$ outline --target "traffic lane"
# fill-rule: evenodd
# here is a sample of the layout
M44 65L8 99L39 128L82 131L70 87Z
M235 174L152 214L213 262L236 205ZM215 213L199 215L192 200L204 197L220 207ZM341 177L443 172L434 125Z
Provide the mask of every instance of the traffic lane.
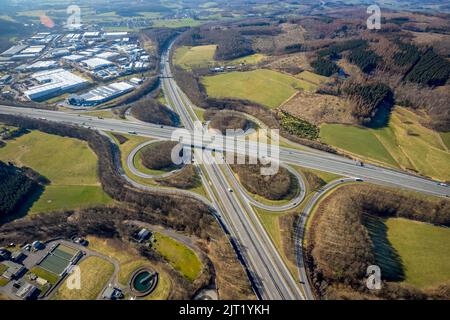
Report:
M277 266L277 269L281 271L282 276L281 280L291 293L291 296L303 299L303 297L297 286L294 284L296 283L291 274L282 260L278 252L261 223L255 212L251 207L248 202L239 200L236 194L235 199L241 209L241 212L247 212L250 220L251 225L255 227L257 233L256 234L261 243L262 243L272 252L271 261L273 265ZM228 187L228 183L223 172L225 170L229 169L227 165L222 165L212 164L223 174L220 176L224 181L224 182ZM243 196L241 192L238 193Z
M245 248L250 259L257 260L256 263L259 279L262 283L262 288L269 299L298 299L302 297L296 297L291 291L284 278L286 274L282 276L274 265L279 265L273 259L273 255L277 253L271 248L272 253L263 246L259 235L254 229L254 226L240 214L245 214L244 210L241 206L240 202L236 199L234 195L228 191L228 186L217 165L210 165L214 174L214 186L221 186L220 194L226 195L220 199L222 200L226 197L227 213L232 215L231 220L234 226L239 229L237 233L238 239L247 245ZM245 239L240 238L244 235ZM254 241L258 239L261 241Z
M285 148L280 148L280 160L291 164L347 176L360 177L373 182L386 184L440 196L450 196L450 188L446 187L440 186L435 181L379 167L368 165L361 167L357 165L355 161L344 158L340 159L334 158L324 157L320 154L311 153ZM49 120L76 124L101 130L116 131L122 133L128 133L133 130L137 134L162 139L171 139L173 132L179 128L155 126L150 124L148 125L113 119L98 119L93 117L81 116L80 117L62 112L4 106L0 106L0 110L4 113L19 115L27 115L36 118L45 117ZM236 152L243 153L252 152L251 150L237 149ZM220 138L217 138L219 142L211 146L220 148ZM185 136L188 141L192 138L190 134L186 132Z

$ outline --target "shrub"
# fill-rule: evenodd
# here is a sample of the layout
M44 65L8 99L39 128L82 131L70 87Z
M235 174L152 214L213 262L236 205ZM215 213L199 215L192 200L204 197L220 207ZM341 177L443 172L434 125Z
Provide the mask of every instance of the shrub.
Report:
M210 127L219 130L222 134L226 134L226 129L231 129L236 130L241 129L245 131L252 123L242 116L234 114L227 113L206 111L205 116L206 119L210 120Z
M179 126L180 120L178 114L177 114L154 99L150 98L144 98L133 104L131 111L132 115L138 119L142 121L161 125L174 126Z
M295 181L287 169L280 167L278 171L275 175L261 175L260 168L261 170L261 164L237 164L231 165L232 169L238 174L239 180L248 191L250 192L271 200L279 200L284 199L295 190Z
M157 170L167 169L171 168L175 166L171 158L171 154L172 150L178 143L174 141L163 141L151 144L143 149L140 154L142 162L144 166L150 169Z
M293 116L285 111L279 112L279 116L281 120L281 126L291 134L295 135L299 137L314 140L319 137L319 128L316 126L302 119Z

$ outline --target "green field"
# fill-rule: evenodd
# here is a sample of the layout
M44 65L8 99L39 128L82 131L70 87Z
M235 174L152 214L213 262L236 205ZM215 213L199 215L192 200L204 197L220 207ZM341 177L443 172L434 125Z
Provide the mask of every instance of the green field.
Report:
M45 279L46 280L51 284L53 285L56 284L59 279L59 276L38 266L33 266L35 267L31 268L29 272L30 272L41 278Z
M227 62L227 64L232 65L244 63L245 64L256 64L262 61L266 58L266 55L258 53L257 53L235 59Z
M401 218L388 218L384 223L387 233L387 240L400 258L401 264L403 266L404 280L405 282L421 288L431 287L450 280L450 255L448 255L448 245L450 242L450 229L448 228L435 226L428 224Z
M95 256L84 258L79 265L81 273L81 289L69 289L67 286L67 280L59 287L54 298L57 300L95 300L107 283L114 271L114 265L108 261Z
M395 161L386 149L374 135L370 129L362 128L353 126L338 124L323 124L320 129L320 137L322 141L328 144L345 150L358 155L390 164L396 166L396 162Z
M154 20L153 23L153 27L157 28L164 27L173 28L190 27L194 27L200 25L202 22L198 20L195 20L191 18L182 18L180 19L162 19Z
M8 268L6 265L0 263L0 275L2 275Z
M112 202L111 198L102 190L101 186L64 186L66 185L54 186L51 185L46 187L45 191L29 211L29 213L49 212L62 209L84 208L94 205L92 204L100 205L104 204L105 205Z
M109 203L113 201L102 190L97 177L97 157L84 141L47 134L37 131L32 132L14 140L7 141L7 145L0 149L0 160L13 162L19 166L27 166L40 173L51 181L51 185L45 187L45 191L30 209L30 213L45 212L60 209L69 209Z
M300 89L307 90L315 89L315 85L286 74L266 69L259 69L254 71L242 72L231 72L202 78L202 82L206 87L208 95L212 97L223 98L234 98L250 100L266 106L270 108L276 108L293 95Z
M337 124L322 124L320 136L322 141L336 147L370 160L378 161L390 165L415 171L435 179L450 180L450 153L447 145L449 141L449 133L439 133L420 125L420 116L402 107L396 107L392 113L388 126L378 129L370 129L353 126Z
M214 60L215 52L218 45L204 45L200 46L195 46L191 47L183 46L178 48L175 53L173 59L174 63L178 65L187 70L190 70L194 68L202 68L209 67L217 65L237 65L242 63L247 64L255 64L260 62L265 59L265 55L259 53L246 56L232 60L228 61L218 61Z
M303 71L297 75L297 77L304 80L315 84L318 85L325 82L329 81L329 77L327 77L308 71Z
M441 132L440 134L442 139L448 150L450 150L450 132Z
M154 247L163 257L169 261L173 268L177 270L185 277L191 281L195 280L201 272L202 268L202 264L196 253L183 244L167 236L163 235L159 233L154 233L154 238L155 240Z
M2 287L8 284L10 280L9 280L2 276L0 276L0 287Z
M175 64L180 66L188 70L194 68L207 67L214 63L214 56L216 49L216 45L206 45L200 46L188 47L184 46L177 49L174 55L173 60Z

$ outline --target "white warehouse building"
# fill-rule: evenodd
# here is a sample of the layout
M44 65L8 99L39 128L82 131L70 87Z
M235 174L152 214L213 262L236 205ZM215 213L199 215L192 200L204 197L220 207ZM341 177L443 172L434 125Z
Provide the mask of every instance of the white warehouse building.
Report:
M81 95L75 95L69 98L68 100L71 105L80 106L94 106L111 100L134 90L136 87L126 82L117 82L104 86L98 87L93 89L88 92Z
M57 69L49 71L48 70L35 73L30 76L42 84L31 87L24 91L24 95L31 100L37 100L47 98L53 96L59 95L64 93L73 91L82 87L89 83L88 81L66 70L62 69Z
M89 59L81 61L81 63L89 68L89 69L94 70L95 70L107 67L113 65L113 63L107 60L99 58L92 58L90 59Z

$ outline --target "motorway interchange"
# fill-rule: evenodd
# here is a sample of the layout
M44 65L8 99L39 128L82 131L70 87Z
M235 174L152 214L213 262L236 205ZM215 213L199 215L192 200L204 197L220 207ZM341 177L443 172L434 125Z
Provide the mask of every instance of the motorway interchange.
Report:
M217 218L231 236L241 256L258 297L262 299L286 299L293 300L314 298L307 277L303 261L301 245L305 223L314 205L326 191L341 183L358 180L422 192L437 196L450 197L449 188L434 181L407 173L371 165L360 166L356 161L316 150L279 147L279 162L289 169L289 164L336 174L349 178L334 181L326 186L309 200L300 219L296 232L298 269L300 282L296 281L284 262L258 218L252 206L257 206L270 211L283 211L296 207L304 198L304 187L302 178L296 174L301 186L301 192L287 204L278 207L265 205L258 202L249 195L234 177L228 165L216 163L211 152L232 151L227 149L227 143L223 148L222 137L215 136L209 141L194 142L194 162L211 201L187 191L175 191L167 189L160 189L161 192L185 192L215 208ZM94 130L133 134L165 140L171 140L175 128L123 120L109 119L101 119L89 116L62 112L4 106L0 106L0 113L25 116L75 125L84 126ZM190 101L177 85L171 75L169 59L170 46L161 58L162 88L171 108L179 114L187 134L192 134L197 117ZM235 149L236 153L255 154L254 146ZM155 187L147 187L133 181L122 172L123 177L137 186L146 189L158 189ZM202 164L200 159L206 159L209 164ZM186 137L187 142L192 137Z

